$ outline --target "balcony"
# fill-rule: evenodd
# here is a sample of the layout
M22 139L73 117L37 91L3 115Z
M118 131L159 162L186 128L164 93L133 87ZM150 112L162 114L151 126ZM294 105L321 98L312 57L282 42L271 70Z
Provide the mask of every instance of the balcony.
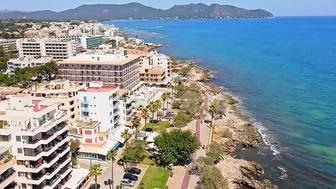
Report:
M14 158L9 159L9 157L5 158L4 158L0 160L0 175L6 171L10 168L12 168L14 164L14 160L15 162Z
M7 171L2 174L1 173L0 180L0 188L4 188L6 187L13 182L14 182L15 178L15 173L14 175L15 171L12 169L8 169Z
M67 137L65 138L59 142L54 142L52 147L50 147L46 148L46 146L42 151L42 148L39 149L34 151L34 152L26 153L23 155L19 155L19 153L16 157L17 160L21 160L36 161L42 157L45 156L49 156L55 151L66 143L67 143L71 140L69 139L71 138Z
M118 116L114 116L114 123L118 122L120 120L120 116L116 115Z

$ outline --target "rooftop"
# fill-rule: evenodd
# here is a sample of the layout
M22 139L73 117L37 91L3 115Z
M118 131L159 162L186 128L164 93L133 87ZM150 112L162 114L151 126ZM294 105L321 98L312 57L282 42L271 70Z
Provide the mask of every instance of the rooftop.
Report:
M64 188L68 188L71 189L76 188L84 181L87 176L89 176L89 170L82 168L78 169L72 169L71 176L67 183L64 186Z
M118 95L121 96L125 94L128 90L126 89L119 89L117 92Z
M123 65L139 58L139 56L127 56L129 57L117 60L106 61L90 60L82 60L72 59L68 59L58 62L58 64L77 64L92 65L96 65L94 64L101 65Z
M90 128L94 128L98 126L99 126L100 122L98 121L87 121L79 120L77 122L76 121L77 127L83 127Z
M165 69L160 67L146 68L141 67L140 69L140 73L143 74L160 74L164 73Z
M107 155L108 151L112 149L118 142L119 141L108 139L105 143L91 144L82 144L81 143L79 152L94 153L100 154L103 155Z
M104 86L100 87L88 87L86 91L87 92L108 92L117 88L119 87L116 86Z
M19 93L25 90L17 87L0 87L0 94L7 95L11 95Z

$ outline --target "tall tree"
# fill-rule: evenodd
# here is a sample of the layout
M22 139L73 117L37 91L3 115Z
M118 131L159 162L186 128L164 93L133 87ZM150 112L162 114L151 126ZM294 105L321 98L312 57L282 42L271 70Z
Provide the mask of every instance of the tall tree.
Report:
M136 128L136 134L138 134L138 129L140 125L140 118L138 116L134 116L132 120L133 126L134 127Z
M154 106L157 113L157 121L158 119L158 112L162 106L162 102L160 100L156 100L154 103Z
M80 145L80 142L78 141L71 140L70 143L71 159L72 165L77 165L77 153L79 152L77 152Z
M123 154L123 159L125 159L125 161L133 163L138 163L142 161L146 156L147 151L146 150L147 146L147 142L142 140L132 140L125 148L125 150Z
M46 63L43 67L42 65L42 69L46 72L44 73L48 76L48 80L51 81L52 79L52 75L57 75L58 69L58 65L54 62L48 62L50 63Z
M209 111L210 111L211 115L211 121L210 126L214 125L213 124L214 118L214 114L217 112L218 108L218 104L216 100L211 103Z
M190 122L191 120L191 119L190 115L187 114L181 111L180 111L174 116L173 120L174 122L174 126L180 128L186 126L186 124Z
M156 107L155 103L152 101L151 101L148 106L149 110L152 114L152 122L154 119L154 114L156 111L157 110Z
M165 103L168 97L167 98L167 93L163 93L161 96L161 98L163 102L163 109L165 104Z
M13 58L13 54L16 49L16 46L13 44L12 44L8 46L8 49L10 53L10 58Z
M114 164L115 158L117 154L117 151L115 150L110 150L107 155L109 157L107 158L111 160L111 185L113 189L114 187L114 173L113 175L114 171Z
M130 136L128 132L128 129L124 130L121 134L121 137L125 140L124 145L125 143L125 149L127 147L127 143L129 138L130 138ZM125 162L125 171L127 168L127 159Z
M98 185L97 181L97 177L102 175L102 169L100 164L95 164L91 167L90 168L90 175L93 176L94 176L95 184L95 188L97 189L97 185Z
M180 163L185 163L185 161L189 158L191 154L195 152L198 147L198 141L196 136L189 130L184 131L180 129L176 129L169 132L164 132L160 135L155 138L154 141L155 146L157 147L160 154L161 160L161 162L167 165L171 163L175 164Z
M217 167L213 166L204 166L200 175L198 184L196 188L199 189L228 189L228 183L226 179L223 176L221 172Z
M147 120L149 117L150 116L147 109L143 108L145 109L142 109L141 117L145 119L145 126L147 122Z

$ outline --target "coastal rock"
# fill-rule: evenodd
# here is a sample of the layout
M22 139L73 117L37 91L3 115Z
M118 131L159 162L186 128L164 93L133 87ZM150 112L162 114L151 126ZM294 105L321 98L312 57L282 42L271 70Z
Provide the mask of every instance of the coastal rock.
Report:
M260 164L256 163L255 166L255 168L257 172L258 173L262 175L264 174L264 169Z
M240 166L240 170L242 174L246 177L251 179L252 177L253 172L252 171L250 167L244 166Z

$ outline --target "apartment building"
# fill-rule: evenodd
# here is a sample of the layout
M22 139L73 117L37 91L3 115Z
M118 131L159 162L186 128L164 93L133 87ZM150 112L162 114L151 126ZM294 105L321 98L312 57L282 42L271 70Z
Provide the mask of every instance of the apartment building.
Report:
M15 181L20 188L31 189L53 188L60 187L68 181L72 170L70 166L71 162L70 146L68 134L68 126L66 122L66 115L64 111L59 110L57 104L47 99L33 97L27 94L17 94L4 101L0 102L0 120L3 126L0 133L0 141L2 145L6 144L12 147L11 153L15 158L14 164L15 176Z
M101 45L103 44L103 37L100 35L96 35L94 36L84 36L80 37L80 42L84 49L93 49L97 48Z
M10 75L14 75L14 70L17 68L32 67L36 67L44 65L49 62L53 61L53 58L50 56L34 58L34 56L26 56L24 57L17 58L15 59L10 59L7 63L7 73Z
M86 90L79 91L78 95L80 112L80 120L86 120L88 119L101 122L101 129L105 129L112 130L116 128L120 125L120 118L119 114L120 114L119 110L120 100L117 92L120 87L103 85L103 82L91 82Z
M16 177L15 172L13 168L15 160L11 153L11 148L9 147L0 147L0 188L5 189L15 188L14 187L14 182ZM3 130L4 126L3 127L3 122L0 122L0 132ZM1 133L0 136L1 138ZM0 142L1 144L1 139Z
M81 83L89 83L92 81L101 81L104 85L117 86L120 88L132 89L134 87L140 82L139 71L139 56L133 55L126 56L122 53L117 54L113 54L102 52L97 52L95 53L79 54L75 57L58 62L59 66L59 76L65 79Z
M26 38L24 39L18 39L16 45L19 52L19 56L21 57L26 56L32 56L35 58L43 56L50 56L54 58L54 59L61 60L66 59L73 56L75 54L76 50L76 43L73 41L64 40L58 39L45 38L45 39Z
M0 39L0 46L2 46L6 52L9 52L10 51L9 46L13 45L15 48L14 50L16 50L16 43L17 39Z
M70 126L74 126L74 123L78 120L79 116L79 111L78 92L81 90L85 88L86 87L75 82L71 82L68 80L52 80L54 81L40 83L32 86L32 88L29 92L35 97L42 97L47 98L58 104L60 109L66 111L67 115L66 115L68 122Z
M169 57L156 51L152 51L141 59L143 59L141 66L144 68L151 68L160 67L165 69L165 77L168 78L172 77L172 62Z
M160 67L151 67L147 68L141 67L140 70L140 81L145 82L143 83L163 85L167 84L166 82L165 84L166 78L166 72L164 68Z

